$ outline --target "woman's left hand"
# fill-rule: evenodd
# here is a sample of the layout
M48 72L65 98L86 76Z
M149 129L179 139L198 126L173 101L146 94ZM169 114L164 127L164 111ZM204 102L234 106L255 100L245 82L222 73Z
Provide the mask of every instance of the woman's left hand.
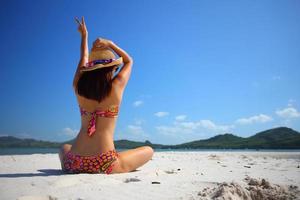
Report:
M92 51L93 50L104 49L109 47L112 42L112 41L102 38L97 38L93 43Z
M81 36L85 37L86 35L87 37L88 33L85 23L84 18L83 16L81 22L80 21L77 17L75 19L79 26L78 27L78 31L80 32Z

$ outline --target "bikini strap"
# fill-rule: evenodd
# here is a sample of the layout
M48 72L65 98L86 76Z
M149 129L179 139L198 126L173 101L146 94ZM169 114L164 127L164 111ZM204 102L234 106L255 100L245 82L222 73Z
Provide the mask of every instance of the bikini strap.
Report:
M103 111L99 110L95 110L94 112L89 112L85 110L80 106L79 105L81 115L84 115L96 113L97 116L109 117L113 117L118 115L119 110L119 106L117 105L111 105L107 110Z
M93 112L92 113L85 110L82 107L78 106L80 107L80 111L81 115L87 115L88 113L91 114L91 118L89 122L87 134L89 135L87 136L92 136L94 132L95 134L96 128L96 122L97 116L104 117L109 117L114 118L118 116L119 106L117 105L112 105L105 111L101 111L97 110Z

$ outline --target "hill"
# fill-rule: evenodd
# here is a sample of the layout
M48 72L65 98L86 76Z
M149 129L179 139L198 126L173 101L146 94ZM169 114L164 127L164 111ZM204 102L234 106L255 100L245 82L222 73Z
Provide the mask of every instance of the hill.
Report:
M208 139L192 141L190 142L174 145L170 145L154 144L149 141L142 142L126 140L115 140L115 147L119 149L130 149L135 148L141 146L148 145L154 148L159 149L226 149L300 149L300 133L290 128L284 127L280 127L260 132L254 135L247 138L240 137L229 133L224 134L215 136ZM33 148L31 147L59 148L62 144L67 143L73 144L74 139L69 141L63 142L52 142L39 140L29 139L22 139L10 136L0 137L0 148L9 147L26 147Z
M194 148L203 149L211 148L218 149L222 148L237 149L300 149L300 133L290 128L284 127L280 127L276 128L263 131L258 133L250 137L246 138L239 137L231 134L218 135L209 139L190 142L177 145L173 145L173 148L189 148L196 149Z
M244 145L250 148L262 148L283 149L299 149L300 147L300 133L290 128L282 127L278 127L280 128L276 128L260 132L251 137L247 138L247 143Z
M43 148L55 148L60 146L62 144L58 142L52 142L39 140L31 139L22 139L11 136L2 136L4 137L0 137L0 147L4 148L13 147L27 147L32 148L30 147Z
M162 148L171 148L180 149L184 148L199 149L208 149L212 148L216 149L223 148L244 148L240 144L244 142L245 138L239 137L232 134L226 133L227 134L219 135L215 136L211 138L203 140L199 140L181 144L177 145L170 145Z

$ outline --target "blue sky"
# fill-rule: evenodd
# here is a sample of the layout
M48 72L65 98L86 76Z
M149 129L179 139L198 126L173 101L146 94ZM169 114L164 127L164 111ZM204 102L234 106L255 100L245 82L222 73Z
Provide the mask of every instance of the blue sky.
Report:
M132 74L124 94L115 134L115 139L127 139L139 141L149 140L156 143L169 144L176 144L209 137L227 132L246 137L263 130L280 126L288 126L300 132L300 2L295 0L277 1L266 0L256 1L205 1L201 0L129 1L20 1L6 1L0 2L1 42L0 48L1 68L1 98L0 135L8 135L54 141L64 141L74 138L80 128L80 113L72 87L73 76L78 63L80 38L74 16L85 16L89 34L89 45L98 37L109 38L128 52L135 59Z

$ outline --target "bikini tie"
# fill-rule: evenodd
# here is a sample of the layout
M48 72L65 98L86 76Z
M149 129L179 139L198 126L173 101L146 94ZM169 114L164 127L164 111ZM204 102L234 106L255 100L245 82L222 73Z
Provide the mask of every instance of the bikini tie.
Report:
M96 128L96 122L97 116L104 117L114 118L118 116L119 108L118 106L114 105L110 107L107 110L103 111L97 110L93 112L88 112L82 108L80 106L80 111L81 115L85 115L90 114L91 116L91 118L89 122L87 134L89 135L87 136L92 136L94 132L95 134Z

